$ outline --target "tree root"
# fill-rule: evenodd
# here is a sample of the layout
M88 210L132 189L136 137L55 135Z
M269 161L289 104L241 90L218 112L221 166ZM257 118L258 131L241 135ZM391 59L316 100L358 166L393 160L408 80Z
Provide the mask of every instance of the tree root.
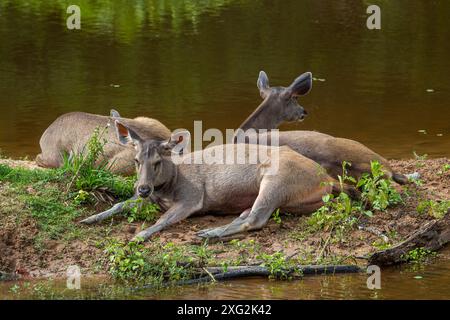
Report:
M418 230L412 234L404 241L390 248L376 252L369 258L369 264L381 266L398 264L406 261L405 255L412 250L418 248L423 248L432 251L437 251L450 242L450 209L443 218L439 220L434 220L427 223Z

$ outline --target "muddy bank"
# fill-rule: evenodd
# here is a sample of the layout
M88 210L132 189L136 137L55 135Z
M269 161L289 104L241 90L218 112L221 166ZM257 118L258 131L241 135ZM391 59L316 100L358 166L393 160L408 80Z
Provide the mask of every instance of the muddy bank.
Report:
M368 257L378 250L394 246L435 218L426 213L418 213L417 206L425 200L450 200L450 170L444 169L450 162L447 158L424 160L393 160L389 163L400 173L420 172L421 178L420 183L397 188L402 191L404 203L383 212L374 212L374 217L361 217L356 227L341 235L339 239L330 236L330 230L312 231L308 229L307 216L281 215L281 224L272 219L264 229L236 236L239 241L209 243L208 248L213 254L211 265L218 265L225 261L231 265L259 265L262 261L258 258L261 253L270 254L279 252L300 264L349 264L366 265ZM7 182L0 182L0 271L17 274L23 277L64 276L69 265L78 265L84 274L106 274L108 262L104 252L104 244L107 239L129 240L145 226L142 222L128 222L126 217L120 216L96 226L85 226L77 223L81 219L106 208L109 203L100 203L83 209L81 214L68 221L68 229L56 237L48 236L36 220L36 212L31 215L29 206L22 201L22 193L31 194L40 192L36 186L26 186L20 192ZM201 244L195 234L199 230L229 223L236 216L208 216L193 217L161 232L158 236L146 243L146 247L157 246L173 243L177 246L187 248ZM22 166L33 169L36 167L32 162L1 159L0 164L11 166Z

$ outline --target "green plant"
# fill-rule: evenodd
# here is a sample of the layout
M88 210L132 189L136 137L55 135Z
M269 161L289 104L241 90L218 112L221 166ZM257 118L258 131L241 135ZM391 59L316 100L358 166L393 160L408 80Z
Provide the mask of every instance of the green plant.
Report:
M257 257L263 261L261 266L266 267L270 273L269 278L288 279L289 275L290 268L289 267L287 258L284 256L283 252L277 252L271 255L264 253L261 254Z
M440 170L438 171L438 175L441 175L445 173L450 170L450 165L449 163L445 163L447 164L444 164Z
M385 174L383 171L383 166L377 161L371 161L371 173L364 173L358 181L356 185L361 191L361 198L365 205L370 204L373 209L384 211L388 206L397 204L402 202L401 196L392 185L391 180L384 178Z
M237 259L231 262L231 264L236 265L242 264L243 263L247 263L251 257L258 253L260 250L260 246L253 239L246 241L240 241L236 239L234 239L229 242L234 248L238 250L239 255Z
M349 196L346 193L342 192L336 198L331 194L324 195L322 198L324 205L313 213L307 221L307 222L312 230L321 230L328 231L332 230L339 225L344 228L350 227L354 225L356 221L354 215L360 211L360 207L355 206Z
M378 239L372 243L372 246L379 250L384 250L389 248L393 245L391 243L387 242L382 239Z
M416 209L419 214L427 214L432 217L438 219L440 219L444 217L450 209L450 200L435 201L433 200L426 200L419 202L419 203Z
M272 218L276 224L281 225L282 221L282 220L280 216L280 209L278 208L277 210L272 213Z
M205 241L199 246L194 246L192 247L192 251L194 255L197 259L200 266L205 266L212 257L212 252L209 250L207 241Z
M128 205L133 202L135 205L128 209L128 222L141 221L147 222L151 222L155 221L158 216L160 209L157 204L149 203L145 201L141 198L134 200L128 200L127 203Z
M359 203L353 201L344 191L344 185L347 183L357 183L353 177L348 176L347 167L352 165L345 161L342 164L342 175L338 175L338 179L341 191L337 197L332 194L325 194L322 198L324 205L313 213L307 222L312 230L323 230L325 231L334 230L338 225L340 229L345 229L352 226L356 221L354 214L360 211Z
M107 141L103 136L105 132L106 128L102 130L96 128L84 148L80 153L68 155L63 155L63 164L60 170L68 179L67 191L70 191L73 186L76 191L94 192L93 191L110 193L120 199L127 199L133 195L134 191L133 183L135 178L131 177L126 178L117 176L109 171L109 165L106 159L100 160L103 155L105 145Z
M419 168L424 166L426 164L424 163L428 156L427 154L420 155L413 151L414 158L415 158L417 162L416 163L416 167L418 167Z
M83 190L79 190L77 194L74 199L75 204L79 204L77 205L89 203L92 199L92 198L90 193Z
M130 279L139 280L143 278L146 263L143 255L147 252L142 243L138 241L132 241L125 243L115 240L111 240L106 247L104 251L108 254L109 266L109 272L116 278L123 280L128 280Z

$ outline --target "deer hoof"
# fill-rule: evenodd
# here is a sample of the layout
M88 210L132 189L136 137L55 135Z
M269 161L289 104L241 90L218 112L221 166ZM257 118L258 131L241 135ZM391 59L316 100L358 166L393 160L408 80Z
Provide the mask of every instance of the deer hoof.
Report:
M222 235L222 228L212 228L208 229L202 230L196 233L197 236L201 238L209 238L207 239L216 238L220 238Z

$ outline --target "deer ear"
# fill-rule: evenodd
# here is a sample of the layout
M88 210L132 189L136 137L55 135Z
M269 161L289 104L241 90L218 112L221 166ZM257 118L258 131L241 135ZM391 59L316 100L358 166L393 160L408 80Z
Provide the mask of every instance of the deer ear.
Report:
M131 129L127 127L123 124L117 120L115 120L115 123L116 133L119 140L122 144L126 144L131 143L135 145L139 144L142 140L137 133L136 133Z
M269 80L267 75L264 71L260 71L259 76L257 82L257 86L260 92L260 95L264 100L267 95L267 91L269 90Z
M166 150L173 150L171 151L180 154L183 150L188 144L190 140L190 132L186 130L182 130L184 131L173 132L169 140L161 144L161 147Z
M286 89L286 94L290 94L288 95L293 96L305 95L311 90L312 86L312 73L310 72L305 72L293 81L293 83L287 88Z

